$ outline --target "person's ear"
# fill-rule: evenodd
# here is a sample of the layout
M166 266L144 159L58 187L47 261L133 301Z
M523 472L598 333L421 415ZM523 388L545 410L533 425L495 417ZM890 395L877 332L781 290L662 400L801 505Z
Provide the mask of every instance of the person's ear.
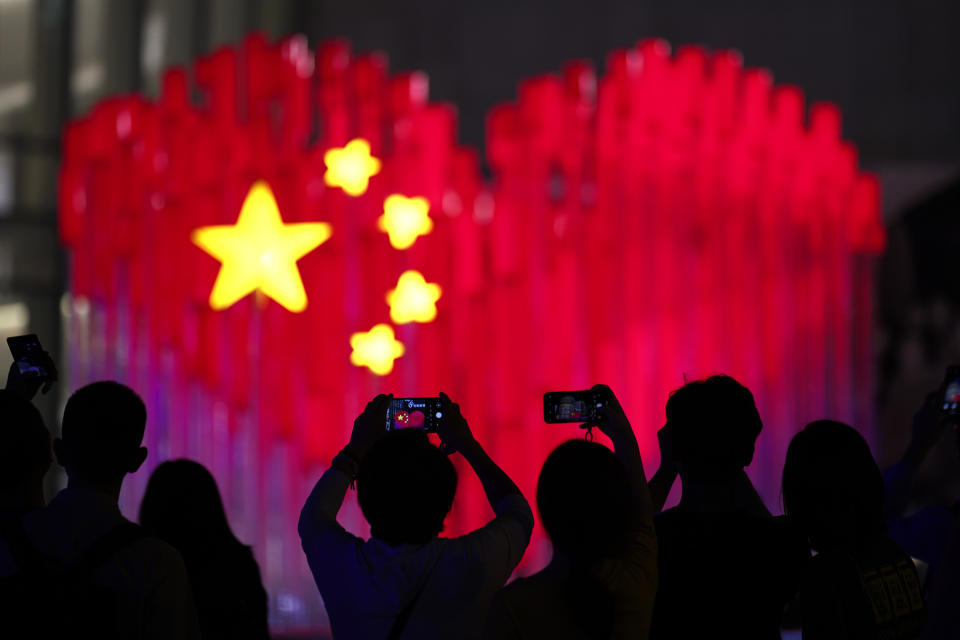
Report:
M148 453L147 447L139 447L135 454L131 457L128 468L126 469L128 473L133 473L137 471L145 461Z
M52 443L52 447L55 459L59 465L65 468L69 464L70 458L68 448L60 437L58 437L53 439Z

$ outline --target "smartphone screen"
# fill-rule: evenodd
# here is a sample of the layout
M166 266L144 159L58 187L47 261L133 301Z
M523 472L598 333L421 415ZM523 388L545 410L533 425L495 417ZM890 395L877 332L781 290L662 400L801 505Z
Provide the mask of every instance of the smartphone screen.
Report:
M942 410L950 415L957 415L960 411L960 366L952 366L947 369L947 374L945 379L944 394L942 405Z
M44 350L35 334L22 335L6 339L20 374L25 378L50 378L50 372L44 362Z
M597 420L597 409L602 408L605 404L601 396L589 390L573 391L549 392L544 394L544 422L549 423L569 423L574 422L579 423Z
M386 427L387 431L409 428L416 428L435 433L437 421L443 417L439 397L418 397L416 398L394 398L388 407L386 417Z

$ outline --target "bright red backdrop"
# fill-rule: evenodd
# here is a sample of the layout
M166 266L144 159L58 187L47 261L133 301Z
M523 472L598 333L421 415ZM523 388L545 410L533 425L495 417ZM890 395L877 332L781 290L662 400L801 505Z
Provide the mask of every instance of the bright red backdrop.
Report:
M299 36L274 44L256 35L167 74L157 101L126 95L106 100L67 127L60 185L61 234L71 262L70 385L102 378L124 379L148 400L151 465L172 456L197 458L214 470L238 535L255 548L268 586L275 626L315 626L324 620L295 536L297 513L311 484L347 438L353 418L372 394L431 395L445 389L461 404L478 438L533 499L538 468L553 445L579 434L574 427L542 424L541 393L605 381L618 392L636 431L650 474L657 463L656 436L668 393L688 379L720 372L731 373L753 389L766 424L750 473L775 511L785 445L804 421L829 416L869 429L872 258L884 245L876 180L858 171L855 149L840 138L840 115L831 104L806 106L800 89L774 86L768 72L742 69L738 54L687 47L672 55L661 40L612 53L601 79L582 61L521 84L517 101L495 107L488 116L487 158L494 180L481 180L476 152L457 145L455 108L428 102L426 77L419 73L389 75L382 54L353 55L345 41L324 42L314 55ZM206 302L220 264L190 242L190 231L202 225L234 223L247 190L259 178L270 183L285 221L331 222L334 237L299 262L310 305L301 315L251 296L225 311L213 312ZM407 351L385 378L349 364L349 335L390 319L384 295L407 268L444 287L436 322L395 327ZM404 252L393 249L376 225L385 196L394 193L428 198L435 229ZM358 198L324 185L324 151L364 137L384 166ZM461 490L448 530L462 532L491 516L475 477L461 465ZM124 510L133 516L148 475L141 472L124 491ZM536 570L550 554L539 532L521 570ZM341 513L345 525L364 532L353 498Z

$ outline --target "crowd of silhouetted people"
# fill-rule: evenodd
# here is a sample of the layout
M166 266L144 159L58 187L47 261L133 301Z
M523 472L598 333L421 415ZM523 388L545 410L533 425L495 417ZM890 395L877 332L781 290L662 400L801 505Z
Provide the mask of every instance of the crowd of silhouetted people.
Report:
M763 425L751 391L729 376L715 376L686 384L665 398L666 423L658 432L662 464L648 482L633 427L612 390L600 384L591 390L606 399L597 419L581 426L603 432L611 446L575 437L557 447L541 465L535 503L552 547L552 560L540 572L508 582L531 539L535 517L526 497L476 440L460 407L442 393L437 447L421 429L385 430L383 421L392 396L378 394L355 420L351 437L307 496L297 528L335 639L446 638L779 638L783 627L800 627L804 637L891 640L960 637L960 521L957 510L934 506L908 513L911 483L927 450L957 426L932 394L914 419L912 443L900 462L882 474L864 438L849 425L825 419L806 425L792 439L783 465L782 516L773 516L745 473ZM125 475L137 472L149 454L142 443L147 421L146 406L132 389L116 382L96 382L76 390L66 402L58 438L53 439L31 397L38 391L12 369L0 405L0 638L268 638L267 597L253 553L231 531L214 477L199 463L179 459L159 464L149 479L135 524L121 515L117 502ZM441 537L457 492L458 474L449 456L460 454L478 476L495 517L463 537ZM336 521L351 485L371 531L368 540L352 535ZM54 460L65 469L69 484L47 503L42 480ZM662 509L678 476L682 487L678 505Z

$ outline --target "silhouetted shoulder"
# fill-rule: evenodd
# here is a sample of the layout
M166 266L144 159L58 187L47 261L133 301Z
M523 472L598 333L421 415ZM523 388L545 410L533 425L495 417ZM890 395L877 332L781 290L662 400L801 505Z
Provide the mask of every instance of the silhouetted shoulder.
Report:
M659 550L659 583L653 618L651 638L707 637L722 629L743 638L778 638L780 621L784 607L796 594L807 555L805 544L792 527L782 519L763 517L742 512L700 513L671 509L655 517Z
M531 639L535 638L574 639L587 638L579 630L569 614L564 592L564 582L552 575L548 569L526 578L519 578L499 592L492 606L485 630L485 638L496 639Z

